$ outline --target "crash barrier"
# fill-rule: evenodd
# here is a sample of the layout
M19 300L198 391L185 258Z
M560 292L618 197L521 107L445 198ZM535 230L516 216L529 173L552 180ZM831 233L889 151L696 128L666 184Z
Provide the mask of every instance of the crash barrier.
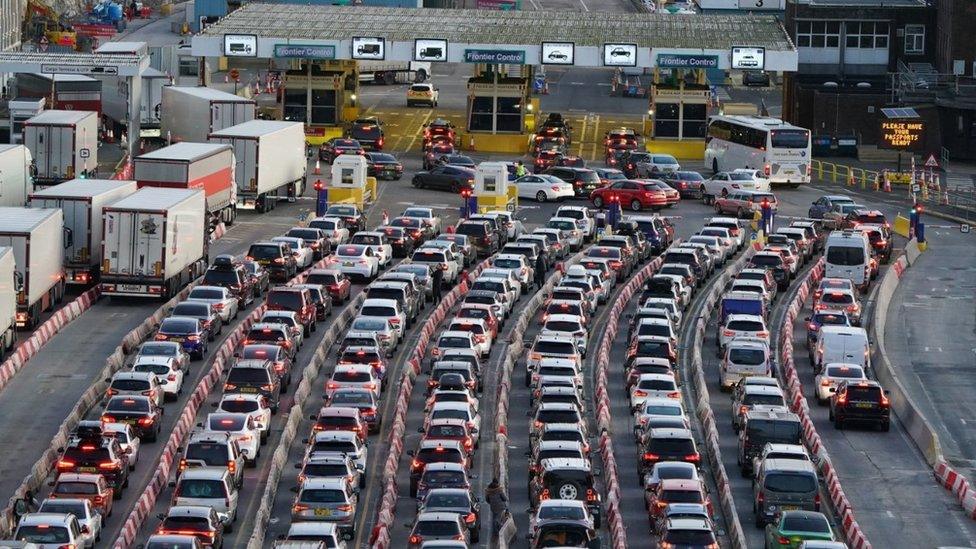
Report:
M302 372L302 376L293 396L293 404L287 412L287 419L280 440L273 453L271 464L258 509L255 514L254 527L247 544L247 549L261 549L264 544L280 479L287 461L290 447L296 437L299 425L303 418L303 410L311 394L314 382L325 364L330 350L356 316L366 296L365 292L361 292L335 317L329 329L317 347L314 355Z
M842 183L851 186L859 186L863 191L873 187L882 180L878 176L883 173L875 170L868 170L856 167L813 159L811 162L811 167L817 179L822 181L827 180L833 183ZM896 182L893 178L890 182Z
M219 239L226 234L227 228L226 230L226 226L223 222L219 222L216 226L213 231L210 235L210 241L211 243Z
M114 549L128 549L135 540L138 533L154 507L158 497L168 482L170 472L178 450L195 426L195 418L201 404L206 401L217 382L223 374L226 366L232 360L235 349L244 338L251 325L259 320L266 309L266 305L261 304L241 322L223 342L212 360L209 372L201 379L181 413L179 420L169 437L157 464L155 474L144 489L135 506L126 520L119 536L114 543ZM287 285L302 283L307 275L307 271L297 275L287 282ZM327 257L310 268L325 268L330 261Z
M793 342L794 324L812 287L823 277L825 262L822 257L807 273L800 284L793 299L790 303L779 333L780 364L779 373L787 391L787 398L792 410L800 417L804 441L814 461L820 469L821 477L846 540L851 549L870 549L871 545L856 520L854 510L842 488L841 484L830 457L818 434L810 415L808 406L793 358Z
M96 406L101 403L109 384L105 380L110 378L125 365L126 355L130 354L153 333L174 305L187 297L192 288L198 284L201 279L196 279L174 297L160 307L139 325L124 336L119 346L107 357L105 365L92 384L79 399L59 428L48 447L32 467L31 471L17 488L0 515L0 529L9 535L16 526L13 522L13 505L28 492L36 494L54 468L60 448L66 447L71 432L75 430L79 422Z
M701 347L705 339L707 321L712 315L728 285L735 275L744 268L756 250L752 247L747 247L743 255L721 273L707 295L701 312L696 321L693 340L685 343L685 347L692 349L691 366L693 383L698 400L696 404L697 413L703 428L706 451L709 455L713 475L719 494L719 500L725 516L728 535L733 549L747 549L748 545L731 490L730 482L721 457L719 432L710 403L710 396L704 373Z
M629 279L614 301L599 348L595 366L594 403L596 410L597 425L600 432L600 447L604 468L607 497L607 522L611 537L611 543L614 548L623 549L627 547L626 530L619 512L620 488L616 462L611 439L612 423L608 384L608 377L610 350L616 337L620 316L629 301L649 276L658 270L663 262L663 257L659 256L652 261Z
M0 364L0 393L4 390L12 379L40 349L59 332L91 307L98 299L100 295L100 289L97 285L83 293L68 304L58 310L49 318L35 329L33 333L14 350L10 357Z
M914 263L913 256L917 259L917 242L913 240L906 245L906 254L899 257L881 279L876 297L872 326L873 340L877 342L878 359L873 362L876 377L890 391L889 398L892 409L933 471L936 481L956 497L967 516L976 520L976 489L966 477L950 465L944 454L939 435L916 404L901 381L898 373L892 366L885 349L885 331L887 314L891 300L906 269Z
M510 515L502 525L499 532L497 542L495 546L499 549L509 549L510 545L514 539L517 533L517 526L513 517Z
M414 349L405 363L410 367L403 370L389 437L387 458L383 470L382 484L383 488L382 495L370 541L373 549L386 549L390 547L390 529L393 525L398 495L397 471L400 459L403 455L407 413L411 395L416 378L421 372L421 367L430 340L438 326L444 319L455 303L469 291L469 280L474 280L490 262L490 258L479 264L450 291L425 321Z

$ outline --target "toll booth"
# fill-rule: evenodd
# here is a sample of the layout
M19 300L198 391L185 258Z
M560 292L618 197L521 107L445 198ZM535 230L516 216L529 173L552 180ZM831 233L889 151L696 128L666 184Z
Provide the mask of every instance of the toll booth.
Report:
M336 158L331 167L331 180L327 190L327 199L329 204L340 203L354 204L361 208L375 200L377 193L376 178L367 176L367 163L365 157L358 155L341 155Z
M334 137L343 136L343 124L354 120L358 115L357 97L358 81L355 61L340 60L307 61L295 59L284 72L278 99L279 119L304 122L306 131L306 142L312 146L317 146Z
M704 70L671 69L666 73L661 69L655 69L648 113L644 129L645 135L651 137L647 141L648 151L670 154L678 158L702 158L704 153L704 141L707 131L707 122L712 109L711 89L706 82Z
M523 153L527 150L528 133L534 125L534 113L537 109L536 101L531 97L533 77L533 66L527 65L475 64L475 75L468 80L467 88L468 92L466 114L467 138L464 145L477 150L489 150L499 152Z
M517 187L509 182L508 165L503 162L483 162L476 167L474 191L477 201L478 211L482 212L494 210L503 210L514 211L517 207Z

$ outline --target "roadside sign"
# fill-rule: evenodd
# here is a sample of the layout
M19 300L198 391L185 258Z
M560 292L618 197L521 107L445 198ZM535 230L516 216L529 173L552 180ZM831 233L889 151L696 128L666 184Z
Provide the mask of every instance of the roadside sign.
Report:
M234 68L229 71L229 75L231 79L236 81L240 78L240 73L238 69Z
M939 162L934 153L931 153L926 160L924 164L925 167L936 168L940 166Z
M916 184L914 185L912 185L912 192L917 193L918 191L919 193L921 188L920 185Z
M86 159L90 157L90 149L86 148L83 148L79 150L79 157L85 159Z
M42 36L39 43L39 48L41 52L46 52L48 48L49 42L46 36Z
M758 239L758 234L757 232L753 232L750 236L750 240L753 242L757 241Z
M968 223L964 223L960 225L960 229L961 233L965 233L966 234L970 233L971 227Z

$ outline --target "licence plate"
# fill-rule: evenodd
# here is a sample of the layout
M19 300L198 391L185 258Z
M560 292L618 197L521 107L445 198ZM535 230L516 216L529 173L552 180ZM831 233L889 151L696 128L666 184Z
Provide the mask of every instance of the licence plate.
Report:
M94 473L98 470L97 469L96 467L81 467L77 470L81 473Z
M253 387L242 387L240 390L241 393L256 393L257 389Z
M315 509L315 515L318 516L330 516L331 514L331 510L327 508L317 508L319 509Z
M126 424L133 425L137 423L137 420L135 419L124 419L120 422Z
M343 266L350 267L352 267L356 264L352 262L343 262Z
M871 403L857 403L854 407L861 408L873 408L873 404Z
M184 338L169 338L168 341L177 342L183 342L184 340Z
M796 173L796 171L791 169L788 169L784 170L784 173L788 175L792 175Z
M796 506L791 505L787 506L781 506L781 510L796 510L799 508Z
M134 292L146 292L147 290L145 285L129 284L122 284L118 286L121 291Z

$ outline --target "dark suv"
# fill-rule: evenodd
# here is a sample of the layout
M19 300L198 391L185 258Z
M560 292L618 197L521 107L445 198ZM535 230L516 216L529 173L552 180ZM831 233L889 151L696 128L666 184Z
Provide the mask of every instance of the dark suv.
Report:
M290 383L291 374L287 373L283 380L278 377L271 360L253 359L245 359L237 362L229 371L224 387L225 394L260 394L267 399L273 413L277 413L281 394Z
M316 330L316 321L317 309L308 289L280 286L270 290L267 299L267 310L282 310L295 312L299 321L304 327L304 336L307 337Z
M574 191L576 197L589 197L591 191L603 186L599 176L594 170L583 168L559 166L555 166L546 170L544 173L554 176L564 181L573 185Z
M468 236L470 241L476 250L478 257L487 257L495 253L499 248L499 242L498 237L491 229L486 221L462 221L456 228L455 233Z
M285 282L297 274L298 269L296 260L286 244L282 242L257 242L250 246L246 258L256 262L267 270L272 278Z
M128 483L129 469L129 458L116 439L111 436L103 436L100 426L79 424L79 429L69 441L69 445L63 452L56 464L58 474L65 473L99 473L113 489L113 499L120 499L123 489ZM81 422L86 424L95 422Z
M836 429L842 429L849 422L859 422L872 423L880 427L882 431L888 431L890 427L890 403L887 396L888 391L884 390L878 382L871 380L852 380L840 382L830 401L829 419L834 422Z
M555 458L541 460L541 471L530 482L529 489L531 507L536 508L540 501L547 499L558 499L584 501L597 524L601 513L601 497L595 485L594 475L587 460L576 458Z
M375 118L354 119L346 137L356 140L365 151L382 151L384 143L384 133L382 127L382 122Z
M238 298L240 308L244 308L255 299L254 281L241 263L237 262L233 256L224 254L215 257L212 265L205 273L202 285L218 286L226 288Z
M466 468L469 464L467 453L459 441L452 440L423 440L419 449L411 453L412 459L410 471L410 498L416 498L419 482L428 464L445 462L463 464Z

